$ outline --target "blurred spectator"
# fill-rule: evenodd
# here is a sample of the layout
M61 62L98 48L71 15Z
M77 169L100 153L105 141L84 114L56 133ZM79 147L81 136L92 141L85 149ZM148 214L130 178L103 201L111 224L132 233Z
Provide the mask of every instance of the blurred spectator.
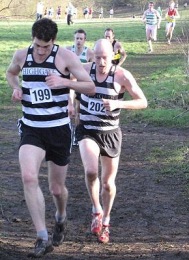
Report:
M100 8L99 18L103 18L103 7Z
M39 1L37 4L36 20L38 20L42 18L43 14L43 9L44 7L42 1Z
M109 17L112 18L113 18L114 13L114 9L112 7L109 12Z
M56 19L60 19L61 17L61 6L58 6L56 15Z
M54 10L53 7L50 7L48 11L48 18L50 19L54 18L53 17Z
M93 11L92 7L90 7L89 10L89 18L92 19Z
M88 19L89 13L89 8L87 6L83 11L84 18L87 19Z
M47 17L47 6L44 11L44 17Z
M70 2L67 9L67 24L70 25L74 23L72 19L73 16L75 11L75 7L73 6L71 2Z

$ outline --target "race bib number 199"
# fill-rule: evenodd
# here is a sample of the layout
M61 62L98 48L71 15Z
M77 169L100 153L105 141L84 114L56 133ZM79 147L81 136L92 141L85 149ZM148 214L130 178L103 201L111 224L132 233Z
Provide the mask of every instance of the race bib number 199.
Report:
M32 104L36 104L40 103L51 102L53 101L52 97L52 93L50 89L48 88L33 88L35 89L30 89L30 93L31 99Z

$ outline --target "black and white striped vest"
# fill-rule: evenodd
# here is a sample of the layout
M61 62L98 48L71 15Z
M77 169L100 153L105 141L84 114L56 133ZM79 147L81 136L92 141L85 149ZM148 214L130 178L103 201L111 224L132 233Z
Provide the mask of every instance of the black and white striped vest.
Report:
M58 51L59 46L54 44L51 53L43 63L36 63L33 58L33 48L31 45L28 49L26 60L22 69L22 88L23 92L22 107L23 115L22 119L23 123L29 126L42 128L53 127L64 125L70 122L67 109L69 92L69 88L55 89L50 89L46 84L45 80L46 76L50 73L55 73L55 74L65 78L70 78L70 75L64 75L56 68L55 63L55 58Z
M96 94L93 96L89 96L81 93L80 110L80 121L83 126L87 129L91 129L99 131L110 131L115 129L119 127L119 121L120 109L116 109L110 112L105 110L102 99L123 100L124 93L117 93L114 87L114 75L116 67L113 65L110 70L107 77L104 82L98 82L96 78L96 65L97 64L93 63L90 71L90 75L96 87Z

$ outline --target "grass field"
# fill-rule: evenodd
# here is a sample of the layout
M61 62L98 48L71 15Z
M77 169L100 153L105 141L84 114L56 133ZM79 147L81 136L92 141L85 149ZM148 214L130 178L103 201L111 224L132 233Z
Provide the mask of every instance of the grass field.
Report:
M189 48L189 44L186 39L181 39L185 42L185 46L179 43L177 37L182 37L182 31L188 24L189 15L184 10L179 12L181 13L181 19L177 21L172 46L167 46L165 39L165 20L162 21L161 28L158 32L158 42L154 43L154 54L147 54L147 45L145 35L145 30L144 25L139 18L133 19L129 18L125 19L103 19L105 20L92 19L91 21L77 20L73 26L67 26L65 21L58 22L59 31L57 39L57 43L64 47L73 43L73 34L76 29L81 28L85 29L87 33L87 46L93 47L94 42L98 39L103 37L103 33L106 27L111 27L115 30L116 36L122 43L128 55L127 59L123 66L127 69L132 72L147 97L149 104L148 110L140 111L132 111L122 112L122 123L140 121L149 124L165 126L188 126L189 118L189 114L187 110L189 102L189 79L186 75L186 58L183 52L184 48ZM31 41L31 28L33 21L0 21L0 28L1 40L0 47L0 104L1 109L5 109L13 105L11 101L11 90L7 85L5 78L5 72L8 65L15 50L28 46ZM20 104L14 108L20 112Z

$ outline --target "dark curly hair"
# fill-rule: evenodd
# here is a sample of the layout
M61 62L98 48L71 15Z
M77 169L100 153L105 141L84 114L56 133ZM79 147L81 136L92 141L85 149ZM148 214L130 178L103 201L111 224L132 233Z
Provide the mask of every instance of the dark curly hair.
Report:
M42 40L46 42L49 42L51 40L55 40L58 32L58 27L56 23L50 19L46 18L42 18L34 23L32 27L32 35L33 39L35 37L40 40Z

